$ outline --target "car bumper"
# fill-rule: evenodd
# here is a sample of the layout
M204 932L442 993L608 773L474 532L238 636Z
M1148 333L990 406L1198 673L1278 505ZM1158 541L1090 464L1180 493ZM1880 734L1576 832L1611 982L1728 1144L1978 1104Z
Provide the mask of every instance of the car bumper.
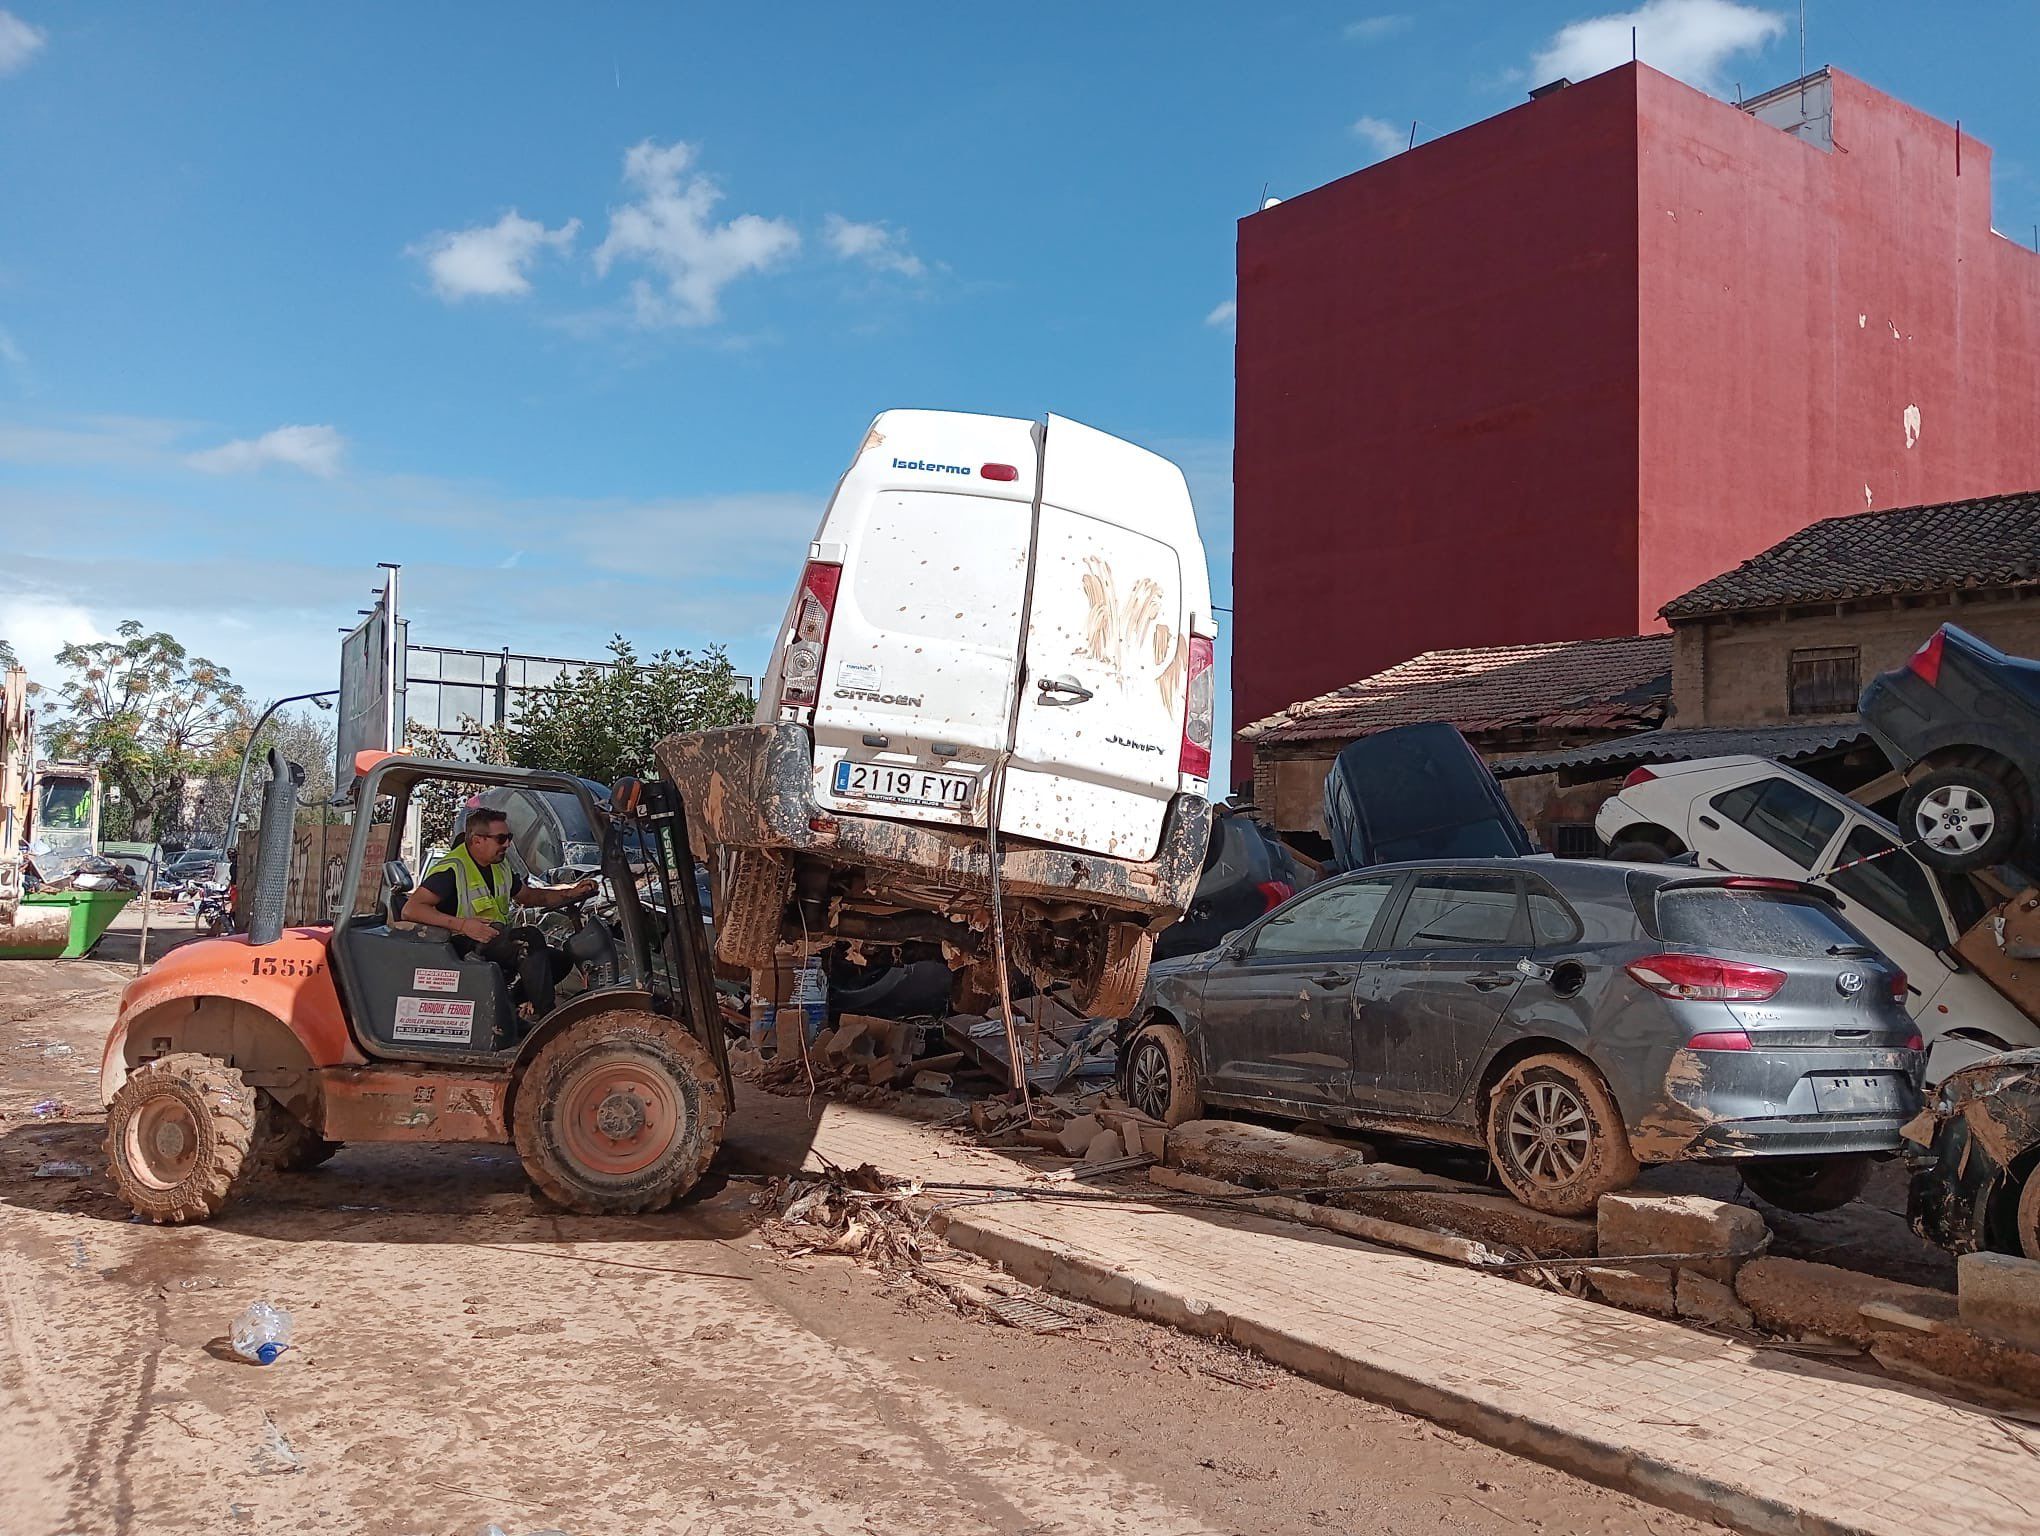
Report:
M1631 1130L1635 1153L1643 1162L1893 1152L1902 1145L1901 1128L1919 1111L1921 1054L1901 1049L1759 1049L1748 1051L1676 1051L1666 1072L1664 1103ZM1828 1086L1841 1080L1876 1083L1866 1101L1834 1104L1839 1094Z
M812 743L807 731L796 723L729 727L669 737L656 748L660 768L686 799L696 855L705 858L717 847L756 848L815 858L864 871L877 889L892 884L953 899L990 898L991 866L983 830L929 825L846 813L821 805L814 796ZM1200 796L1179 794L1170 801L1155 858L1138 862L1014 839L1000 842L1000 877L1005 896L1103 908L1160 929L1175 921L1186 908L1199 879L1212 817L1210 804Z

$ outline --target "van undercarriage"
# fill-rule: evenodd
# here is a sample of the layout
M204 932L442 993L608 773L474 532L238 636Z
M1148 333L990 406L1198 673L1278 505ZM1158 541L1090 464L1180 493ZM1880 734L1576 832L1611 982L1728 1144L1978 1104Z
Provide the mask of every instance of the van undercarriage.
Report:
M985 831L843 814L817 804L813 790L813 752L807 729L787 723L733 727L670 737L657 748L661 770L687 801L696 854L716 873L717 954L729 964L765 966L780 941L842 942L869 960L942 958L957 974L960 1004L997 991L992 934L992 870ZM1007 837L999 841L999 875L1010 961L1040 986L1069 981L1080 1005L1104 1015L1121 1011L1138 995L1153 934L1180 918L1199 877L1212 817L1204 798L1180 793L1170 801L1155 857L1137 862Z

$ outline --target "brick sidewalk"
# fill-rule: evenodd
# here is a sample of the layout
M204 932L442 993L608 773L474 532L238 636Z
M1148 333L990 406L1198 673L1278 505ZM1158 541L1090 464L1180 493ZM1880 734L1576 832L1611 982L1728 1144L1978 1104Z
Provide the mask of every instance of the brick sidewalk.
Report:
M1215 1211L1014 1201L949 1205L947 1237L1048 1288L1208 1334L1222 1334L1304 1374L1686 1512L1763 1532L1877 1533L1881 1536L2028 1536L2040 1528L2040 1448L2040 1428L2003 1425L1988 1412L1916 1389L1617 1309L1272 1220ZM995 1152L952 1144L925 1126L831 1102L814 1134L814 1149L842 1166L868 1162L893 1175L937 1182L1029 1183L1027 1168Z

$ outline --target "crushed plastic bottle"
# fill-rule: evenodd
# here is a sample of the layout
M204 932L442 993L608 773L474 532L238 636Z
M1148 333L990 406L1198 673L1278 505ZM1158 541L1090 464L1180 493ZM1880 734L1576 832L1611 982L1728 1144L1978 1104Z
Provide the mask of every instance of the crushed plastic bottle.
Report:
M64 1107L60 1100L46 1098L29 1105L27 1112L30 1116L40 1119L55 1117L63 1113Z
M47 1060L58 1060L67 1059L73 1056L73 1048L68 1044L62 1042L49 1045L42 1050L42 1057Z
M82 1162L71 1160L55 1160L42 1163L33 1170L32 1177L40 1179L71 1179L87 1177L89 1171L87 1165Z
M230 1331L230 1341L235 1353L247 1360L265 1366L273 1363L289 1345L293 1326L291 1314L266 1301L258 1301L249 1305L235 1320Z

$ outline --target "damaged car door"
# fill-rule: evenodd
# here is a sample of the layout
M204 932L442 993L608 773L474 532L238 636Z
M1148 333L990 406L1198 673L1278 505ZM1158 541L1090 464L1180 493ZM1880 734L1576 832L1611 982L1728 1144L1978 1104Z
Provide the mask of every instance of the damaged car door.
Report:
M1531 953L1531 931L1518 875L1445 869L1420 873L1412 879L1383 949L1366 964L1358 981L1352 1106L1361 1113L1440 1118L1452 1113L1484 1059L1497 1026L1523 979L1517 965Z
M1353 1022L1353 988L1397 876L1371 875L1320 886L1287 903L1227 948L1206 973L1199 1036L1205 1056L1204 1080L1210 1091L1319 1110L1343 1108L1348 1101Z

